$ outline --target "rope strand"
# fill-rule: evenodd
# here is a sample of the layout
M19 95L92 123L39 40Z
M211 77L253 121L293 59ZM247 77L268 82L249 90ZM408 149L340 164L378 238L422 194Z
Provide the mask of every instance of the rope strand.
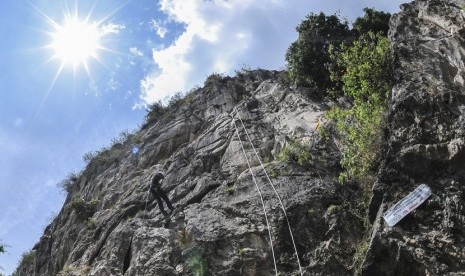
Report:
M289 221L286 210L285 209L281 198L270 178L255 147L254 146L245 126L241 118L238 116L239 121L240 121L248 139L252 146L254 152L266 176L274 192L277 197L284 214L287 224L292 242L296 256L297 261L299 268L300 274L303 275L302 268L300 262L298 253L293 234ZM235 110L236 112L237 114L237 110Z
M275 274L278 275L278 274L275 255L273 245L271 230L269 223L265 205L262 193L256 181L255 176L251 168L251 166L245 150L236 124L234 119L233 117L233 121L239 141L243 152L246 159L249 170L251 174L257 190L259 194L261 201L268 231L273 260L275 269Z

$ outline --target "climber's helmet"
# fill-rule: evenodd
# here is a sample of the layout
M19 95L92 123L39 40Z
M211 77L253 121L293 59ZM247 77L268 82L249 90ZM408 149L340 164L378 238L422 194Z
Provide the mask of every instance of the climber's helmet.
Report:
M154 177L154 178L161 182L164 178L165 177L163 172L161 171L157 171Z

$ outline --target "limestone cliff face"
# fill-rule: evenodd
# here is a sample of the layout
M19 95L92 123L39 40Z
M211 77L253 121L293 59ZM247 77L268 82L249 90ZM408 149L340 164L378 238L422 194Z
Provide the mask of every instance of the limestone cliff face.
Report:
M137 141L140 148L138 165L130 161L131 141L115 144L110 150L112 158L95 157L76 180L62 210L35 247L35 261L19 269L20 275L190 275L196 262L206 261L209 273L197 275L274 275L275 271L268 229L260 197L254 179L263 196L278 272L282 275L296 275L300 271L288 226L278 199L254 152L253 144L281 199L289 220L303 272L322 275L343 275L350 274L355 244L360 239L361 225L353 214L344 214L336 217L329 207L341 205L345 196L353 192L349 187L344 196L335 180L339 168L338 153L315 132L320 117L330 102L309 99L307 89L291 87L280 79L283 73L257 70L229 78L218 79L192 93L181 107L172 110L156 123L147 125L130 140ZM163 186L178 209L167 222L147 192L151 176L162 167L167 174ZM281 163L275 159L285 146L300 138L304 150L310 152L305 169L293 161ZM86 221L80 220L77 209L70 208L78 194L91 210Z
M453 0L447 1L431 0L408 3L391 20L390 36L395 63L396 79L390 108L385 150L370 205L369 240L365 235L367 227L362 214L354 211L361 193L355 185L340 186L335 180L339 172L340 155L335 145L321 138L315 130L322 115L334 102L309 96L319 92L291 86L283 80L280 72L257 70L214 80L190 94L183 103L174 107L155 123L146 124L138 133L94 158L70 186L70 192L63 208L34 248L34 258L17 269L19 275L192 275L206 268L206 275L275 275L274 254L279 275L322 275L465 275L465 215L464 211L465 155L465 22L464 1ZM388 227L380 215L421 183L427 183L434 193L424 204L394 227ZM178 210L167 221L146 191L151 177L161 167L167 172L163 186ZM305 160L280 161L279 152L304 150L309 153ZM131 160L132 143L140 145L139 162ZM269 183L265 170L282 202L289 221L289 226L274 189ZM296 257L289 228L293 231L299 262ZM263 170L253 148L265 165Z
M465 1L416 1L402 6L402 11L391 19L390 33L396 70L396 83L392 93L392 103L390 110L388 144L388 151L377 182L374 187L375 196L371 205L372 217L374 224L371 243L368 254L362 269L363 275L465 275L465 212L464 208L465 190L465 55ZM429 200L414 213L408 216L395 227L388 227L380 217L381 213L415 188L421 183L426 183L431 187L433 193Z

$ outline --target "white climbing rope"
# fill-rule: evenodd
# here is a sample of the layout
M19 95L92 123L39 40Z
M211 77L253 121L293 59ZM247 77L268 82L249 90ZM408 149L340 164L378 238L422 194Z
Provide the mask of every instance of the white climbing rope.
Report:
M248 158L245 150L236 124L234 119L233 117L233 121L239 141L243 152L246 159L247 164L253 180L260 197L263 210L268 231L273 260L275 269L275 274L278 275L278 274L275 255L273 245L273 243L271 231L264 201L262 193L258 185L253 172Z
M238 118L240 121L248 139L259 162L274 192L278 199L280 205L283 211L285 219L286 220L290 235L296 256L297 262L299 267L300 275L303 275L302 268L300 262L298 253L293 234L289 221L286 210L285 209L281 198L270 178L256 149L254 146L245 126L241 118L238 115ZM234 119L234 114L233 116L233 121ZM237 110L234 111L237 113ZM236 126L236 130L237 132L237 128Z
M145 201L144 214L145 216L146 212L148 203L148 199L150 192L150 187L149 185L149 189L148 189L145 197ZM143 276L145 276L145 262L142 266L143 274ZM138 262L140 265L140 255L142 254L139 254L138 257ZM145 236L146 238L146 233Z

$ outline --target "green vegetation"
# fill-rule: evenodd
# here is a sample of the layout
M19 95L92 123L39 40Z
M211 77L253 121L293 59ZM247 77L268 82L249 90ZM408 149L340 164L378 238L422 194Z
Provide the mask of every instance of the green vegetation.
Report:
M189 231L184 227L182 229L178 231L176 236L176 240L178 244L183 250L191 246L193 242L193 238Z
M382 36L387 36L389 28L389 21L391 16L390 13L386 13L381 11L377 11L371 8L366 8L362 10L365 12L364 16L356 19L353 25L353 29L357 31L360 34L365 34L369 32L377 33L381 33Z
M188 265L192 272L195 276L203 276L208 275L208 265L206 259L201 255L196 255L188 261Z
M191 234L187 230L186 228L181 228L181 230L177 232L176 239L178 244L182 250L182 256L185 262L195 276L203 276L208 275L208 267L207 260L203 256L203 250L194 240Z
M66 194L70 193L72 189L72 188L78 179L79 179L80 175L74 172L70 172L66 177L65 179L58 183L58 187Z
M310 86L315 85L319 88L325 89L332 86L328 68L331 61L328 50L330 45L338 45L347 39L351 35L347 22L341 22L337 15L331 15L327 16L322 12L318 14L310 13L296 28L298 35L297 41L293 42L288 49L285 57L288 64L288 68L290 79L294 81L299 85Z
M360 273L358 269L363 263L365 257L369 247L369 244L366 238L356 245L354 257L354 261L352 265L355 269L355 274L353 275L360 275Z
M164 107L161 101L157 101L148 107L146 116L145 120L145 124L155 123L157 122L166 114L167 110L165 106Z
M86 164L90 164L92 161L95 164L106 166L110 166L112 164L118 164L119 162L127 151L126 151L124 146L128 144L136 144L140 143L140 137L137 135L132 133L127 130L125 130L120 133L118 137L113 139L111 145L103 148L97 151L92 151L84 154L83 159Z
M335 97L343 96L347 98L351 107L347 109L336 107L328 112L327 116L334 125L334 129L320 128L320 134L326 139L334 138L342 152L342 158L341 165L345 171L340 174L339 181L344 182L349 180L364 181L377 169L383 138L383 129L385 121L385 114L388 104L392 74L389 42L386 37L389 27L390 14L382 12L369 8L365 8L363 17L357 18L353 25L353 30L349 30L347 22L343 22L335 15L328 16L323 13L308 15L297 27L298 39L291 44L286 54L290 79L298 84L318 87L323 93L328 92ZM285 162L293 161L304 167L308 165L311 157L305 144L295 141L291 141L278 156L278 160Z
M343 183L351 179L362 181L369 177L377 167L382 144L383 127L385 120L385 112L388 105L392 74L390 55L390 45L388 39L380 34L375 34L371 33L363 35L352 43L347 45L342 45L340 51L331 50L331 56L342 70L331 72L331 80L342 83L342 93L352 101L352 107L348 109L334 108L327 113L327 117L335 123L336 138L342 151L342 156L341 164L345 171L339 176L339 181Z
M235 187L231 186L227 186L224 191L229 195L230 195L234 194L235 190Z
M246 252L246 249L244 248L239 248L237 251L237 257L238 255L239 259L242 259L244 256Z
M338 105L325 114L329 121L328 126L319 128L320 135L326 140L333 140L342 153L341 166L343 170L338 179L341 183L352 181L358 182L360 190L359 196L350 199L347 208L336 205L329 206L327 210L328 215L338 213L342 208L358 218L365 229L369 229L368 211L368 203L372 193L371 186L373 178L379 165L383 143L383 139L392 75L389 40L386 38L390 14L366 8L364 16L356 19L352 30L348 30L347 23L338 19L335 15L331 16L310 14L297 28L299 37L289 48L286 54L290 80L298 85L304 85L316 88L323 94L328 93L333 97L344 97L347 103L344 108ZM311 157L308 146L300 141L291 140L276 158L283 162L295 162L304 167L310 165ZM354 256L353 265L355 273L361 264L368 249L369 232L365 230L360 237L353 241Z
M119 162L119 158L121 157L123 153L122 148L103 147L101 150L93 152L93 151L84 154L83 159L86 164L90 164L91 162L95 162L98 164L110 164L117 163Z
M156 123L169 114L173 114L173 113L178 111L186 103L190 103L192 100L192 96L191 94L195 92L199 88L196 88L184 94L180 92L176 93L167 100L167 104L163 104L162 100L154 103L148 107L144 125L143 124L142 129L146 128L150 124Z
M217 73L212 73L212 74L208 76L204 82L204 87L210 86L211 85L215 83L221 82L225 77L223 74Z
M272 169L270 172L270 177L273 179L277 178L280 174L279 170L275 169Z
M19 271L17 269L21 267L32 267L33 264L36 256L36 252L32 250L31 250L23 253L21 257L17 268L13 274L11 275L18 275L19 273Z
M338 65L330 53L330 47L335 52L339 51L339 48L342 43L354 40L359 36L370 32L379 33L385 37L389 28L389 20L391 15L388 13L380 12L370 8L364 8L364 16L356 19L353 25L353 29L350 30L346 21L341 21L337 15L326 15L322 12L318 14L309 14L297 27L298 39L290 45L286 53L286 58L289 75L290 80L299 85L308 86L314 86L321 90L322 95L328 90L337 90L341 87L330 77L330 71L334 70L338 70Z
M278 155L277 160L281 162L295 162L302 167L306 167L310 165L311 157L309 150L309 146L307 142L303 142L295 139L291 139L288 144L284 147Z
M85 201L79 194L74 196L72 200L68 203L68 207L70 210L75 212L77 217L79 221L84 222L85 222L90 218L92 217L96 210L96 207L99 201L94 199L90 201Z
M96 220L92 218L88 218L87 220L86 218L85 224L86 222L86 227L89 229L96 229L97 227L97 222Z

